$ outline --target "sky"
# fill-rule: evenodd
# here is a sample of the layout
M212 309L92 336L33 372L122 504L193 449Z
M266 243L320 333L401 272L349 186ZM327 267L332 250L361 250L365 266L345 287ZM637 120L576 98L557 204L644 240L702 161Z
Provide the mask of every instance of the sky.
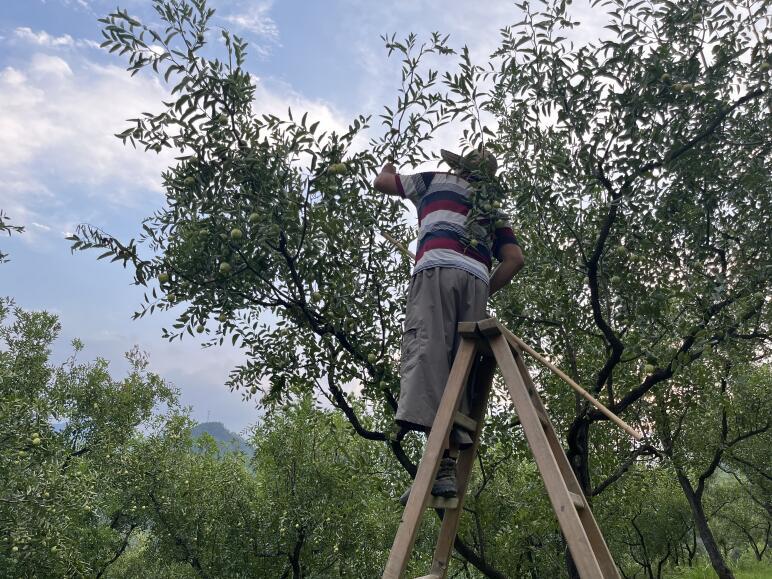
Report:
M99 48L102 39L98 19L115 10L116 0L0 0L0 207L11 219L10 224L25 226L24 234L0 238L0 248L10 254L11 262L0 265L0 295L13 297L20 307L58 313L63 328L52 357L60 361L70 354L70 342L77 337L86 344L79 360L108 359L115 379L125 376L128 365L123 356L135 344L149 354L150 368L180 388L182 404L191 405L193 419L221 421L232 431L241 432L259 418L254 402L246 402L223 386L230 370L243 360L239 350L229 347L203 349L193 338L169 343L161 338L161 327L172 325L174 311L157 313L135 321L130 318L141 302L145 287L131 285L132 275L117 263L96 260L96 252L71 253L65 235L81 223L95 225L124 241L141 234L141 220L164 206L161 172L172 163L172 154L146 153L121 144L114 134L130 126L124 121L146 111L160 111L170 89L159 76L145 70L133 77L125 70L128 60ZM393 103L399 84L399 62L388 59L380 35L416 33L424 39L434 30L449 34L452 47L469 46L473 59L483 63L498 44L498 30L520 19L513 1L494 0L478 3L460 1L396 0L390 2L282 0L209 0L208 5L216 9L211 33L211 54L225 52L218 39L221 27L247 39L250 48L246 68L257 80L255 111L283 114L288 105L329 127L345 127L357 114L378 114L383 104ZM159 22L150 0L122 0L116 4L150 26ZM600 26L591 21L581 34L592 37Z

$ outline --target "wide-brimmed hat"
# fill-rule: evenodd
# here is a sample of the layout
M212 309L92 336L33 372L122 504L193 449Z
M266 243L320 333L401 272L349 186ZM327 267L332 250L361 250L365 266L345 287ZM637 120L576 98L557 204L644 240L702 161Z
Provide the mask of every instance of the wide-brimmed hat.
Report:
M441 151L441 158L453 169L468 173L479 173L479 176L486 176L490 177L495 176L498 165L496 157L490 152L482 148L478 148L462 156L443 149Z

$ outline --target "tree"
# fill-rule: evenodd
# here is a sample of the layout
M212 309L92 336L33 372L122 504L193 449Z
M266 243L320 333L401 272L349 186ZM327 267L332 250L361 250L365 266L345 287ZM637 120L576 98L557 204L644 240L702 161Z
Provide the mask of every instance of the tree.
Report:
M456 118L465 124L463 147L485 142L503 161L502 186L511 193L504 206L517 210L517 225L530 263L516 291L506 292L494 303L499 316L583 382L613 410L645 425L652 422L647 397L669 385L719 346L768 356L770 341L770 212L769 30L759 29L770 3L762 1L745 6L723 2L607 3L613 38L576 45L564 37L574 26L565 1L549 4L537 12L522 2L523 22L503 29L501 45L485 69L472 63L467 49L460 50L458 70L441 75L423 64L426 54L452 54L446 39L436 34L422 46L413 34L403 42L386 37L387 48L404 59L398 104L382 114L384 129L364 150L354 150L352 141L365 130L371 117L358 117L343 135L324 131L305 115L281 119L252 110L253 81L244 68L245 42L223 31L227 58L210 60L199 57L213 12L202 0L174 3L155 0L154 7L168 28L157 32L120 10L104 19L105 47L128 54L132 75L149 66L172 82L174 99L159 113L146 113L117 136L147 150L179 149L178 163L163 174L168 206L144 222L141 238L124 243L94 226L81 226L72 238L73 250L100 248L103 256L132 266L136 285L159 280L136 315L182 306L169 340L202 333L212 346L229 338L249 352L249 361L233 370L229 384L251 396L264 389L263 404L282 404L311 391L324 392L362 438L387 443L407 472L415 472L410 456L389 430L395 403L400 314L408 264L377 236L379 229L405 238L400 204L375 196L368 184L379 160L388 153L407 165L428 157L424 147L438 127ZM605 417L579 400L569 400L562 385L544 377L545 397L556 422L566 428L569 457L586 494L599 500L652 445L634 447L619 435L596 427ZM488 559L459 539L455 547L487 577L503 576ZM359 396L376 414L370 428L345 386L357 384ZM139 255L143 243L153 255ZM278 321L266 324L266 311Z
M1 299L0 306L0 419L4 427L0 441L0 566L9 576L23 576L30 570L43 576L100 575L123 551L138 522L109 509L106 497L124 492L122 471L117 464L122 451L137 429L150 427L152 411L156 405L176 405L176 394L158 376L147 372L147 358L135 349L126 355L132 369L125 379L117 381L109 377L107 360L99 359L93 363L77 363L75 354L58 367L50 362L50 348L61 329L56 316L45 312L29 312L15 306L12 300ZM76 353L82 349L82 343L76 339L72 344Z
M720 373L720 385L716 389L707 377L702 377L706 381L700 389L685 381L668 393L657 392L657 409L654 413L657 421L657 431L666 455L672 463L679 483L689 503L696 527L713 566L720 577L734 577L723 558L710 527L703 502L703 498L711 477L715 474L725 455L740 448L745 441L770 431L770 399L768 395L770 381L769 366L758 369L738 368L732 363L725 361L722 368L708 368L708 374Z

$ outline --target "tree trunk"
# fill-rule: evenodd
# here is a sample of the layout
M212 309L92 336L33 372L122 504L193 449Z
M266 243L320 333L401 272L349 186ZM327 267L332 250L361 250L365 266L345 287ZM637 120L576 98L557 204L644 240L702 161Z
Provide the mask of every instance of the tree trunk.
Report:
M578 418L574 422L567 436L568 449L567 457L576 476L580 486L586 497L591 497L591 490L589 460L589 431L590 423L584 418ZM569 579L580 579L578 571L574 563L569 550L566 545L566 566Z
M691 483L686 475L679 469L677 473L678 480L689 503L690 507L697 531L709 556L712 566L720 579L734 579L734 575L726 564L713 535L708 525L707 518L701 501L701 497L697 496Z

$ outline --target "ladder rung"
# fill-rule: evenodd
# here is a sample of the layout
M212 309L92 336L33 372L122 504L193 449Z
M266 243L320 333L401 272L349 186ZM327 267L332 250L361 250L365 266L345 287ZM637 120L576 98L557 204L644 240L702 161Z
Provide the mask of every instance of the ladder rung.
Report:
M477 428L477 424L474 420L467 416L459 412L456 412L454 418L454 423L459 426L472 433L476 432Z
M583 499L579 494L569 491L568 492L572 502L577 509L580 510L585 508L585 503Z
M428 507L436 509L455 509L458 507L459 501L457 497L450 498L446 498L434 496L431 496L429 502Z

